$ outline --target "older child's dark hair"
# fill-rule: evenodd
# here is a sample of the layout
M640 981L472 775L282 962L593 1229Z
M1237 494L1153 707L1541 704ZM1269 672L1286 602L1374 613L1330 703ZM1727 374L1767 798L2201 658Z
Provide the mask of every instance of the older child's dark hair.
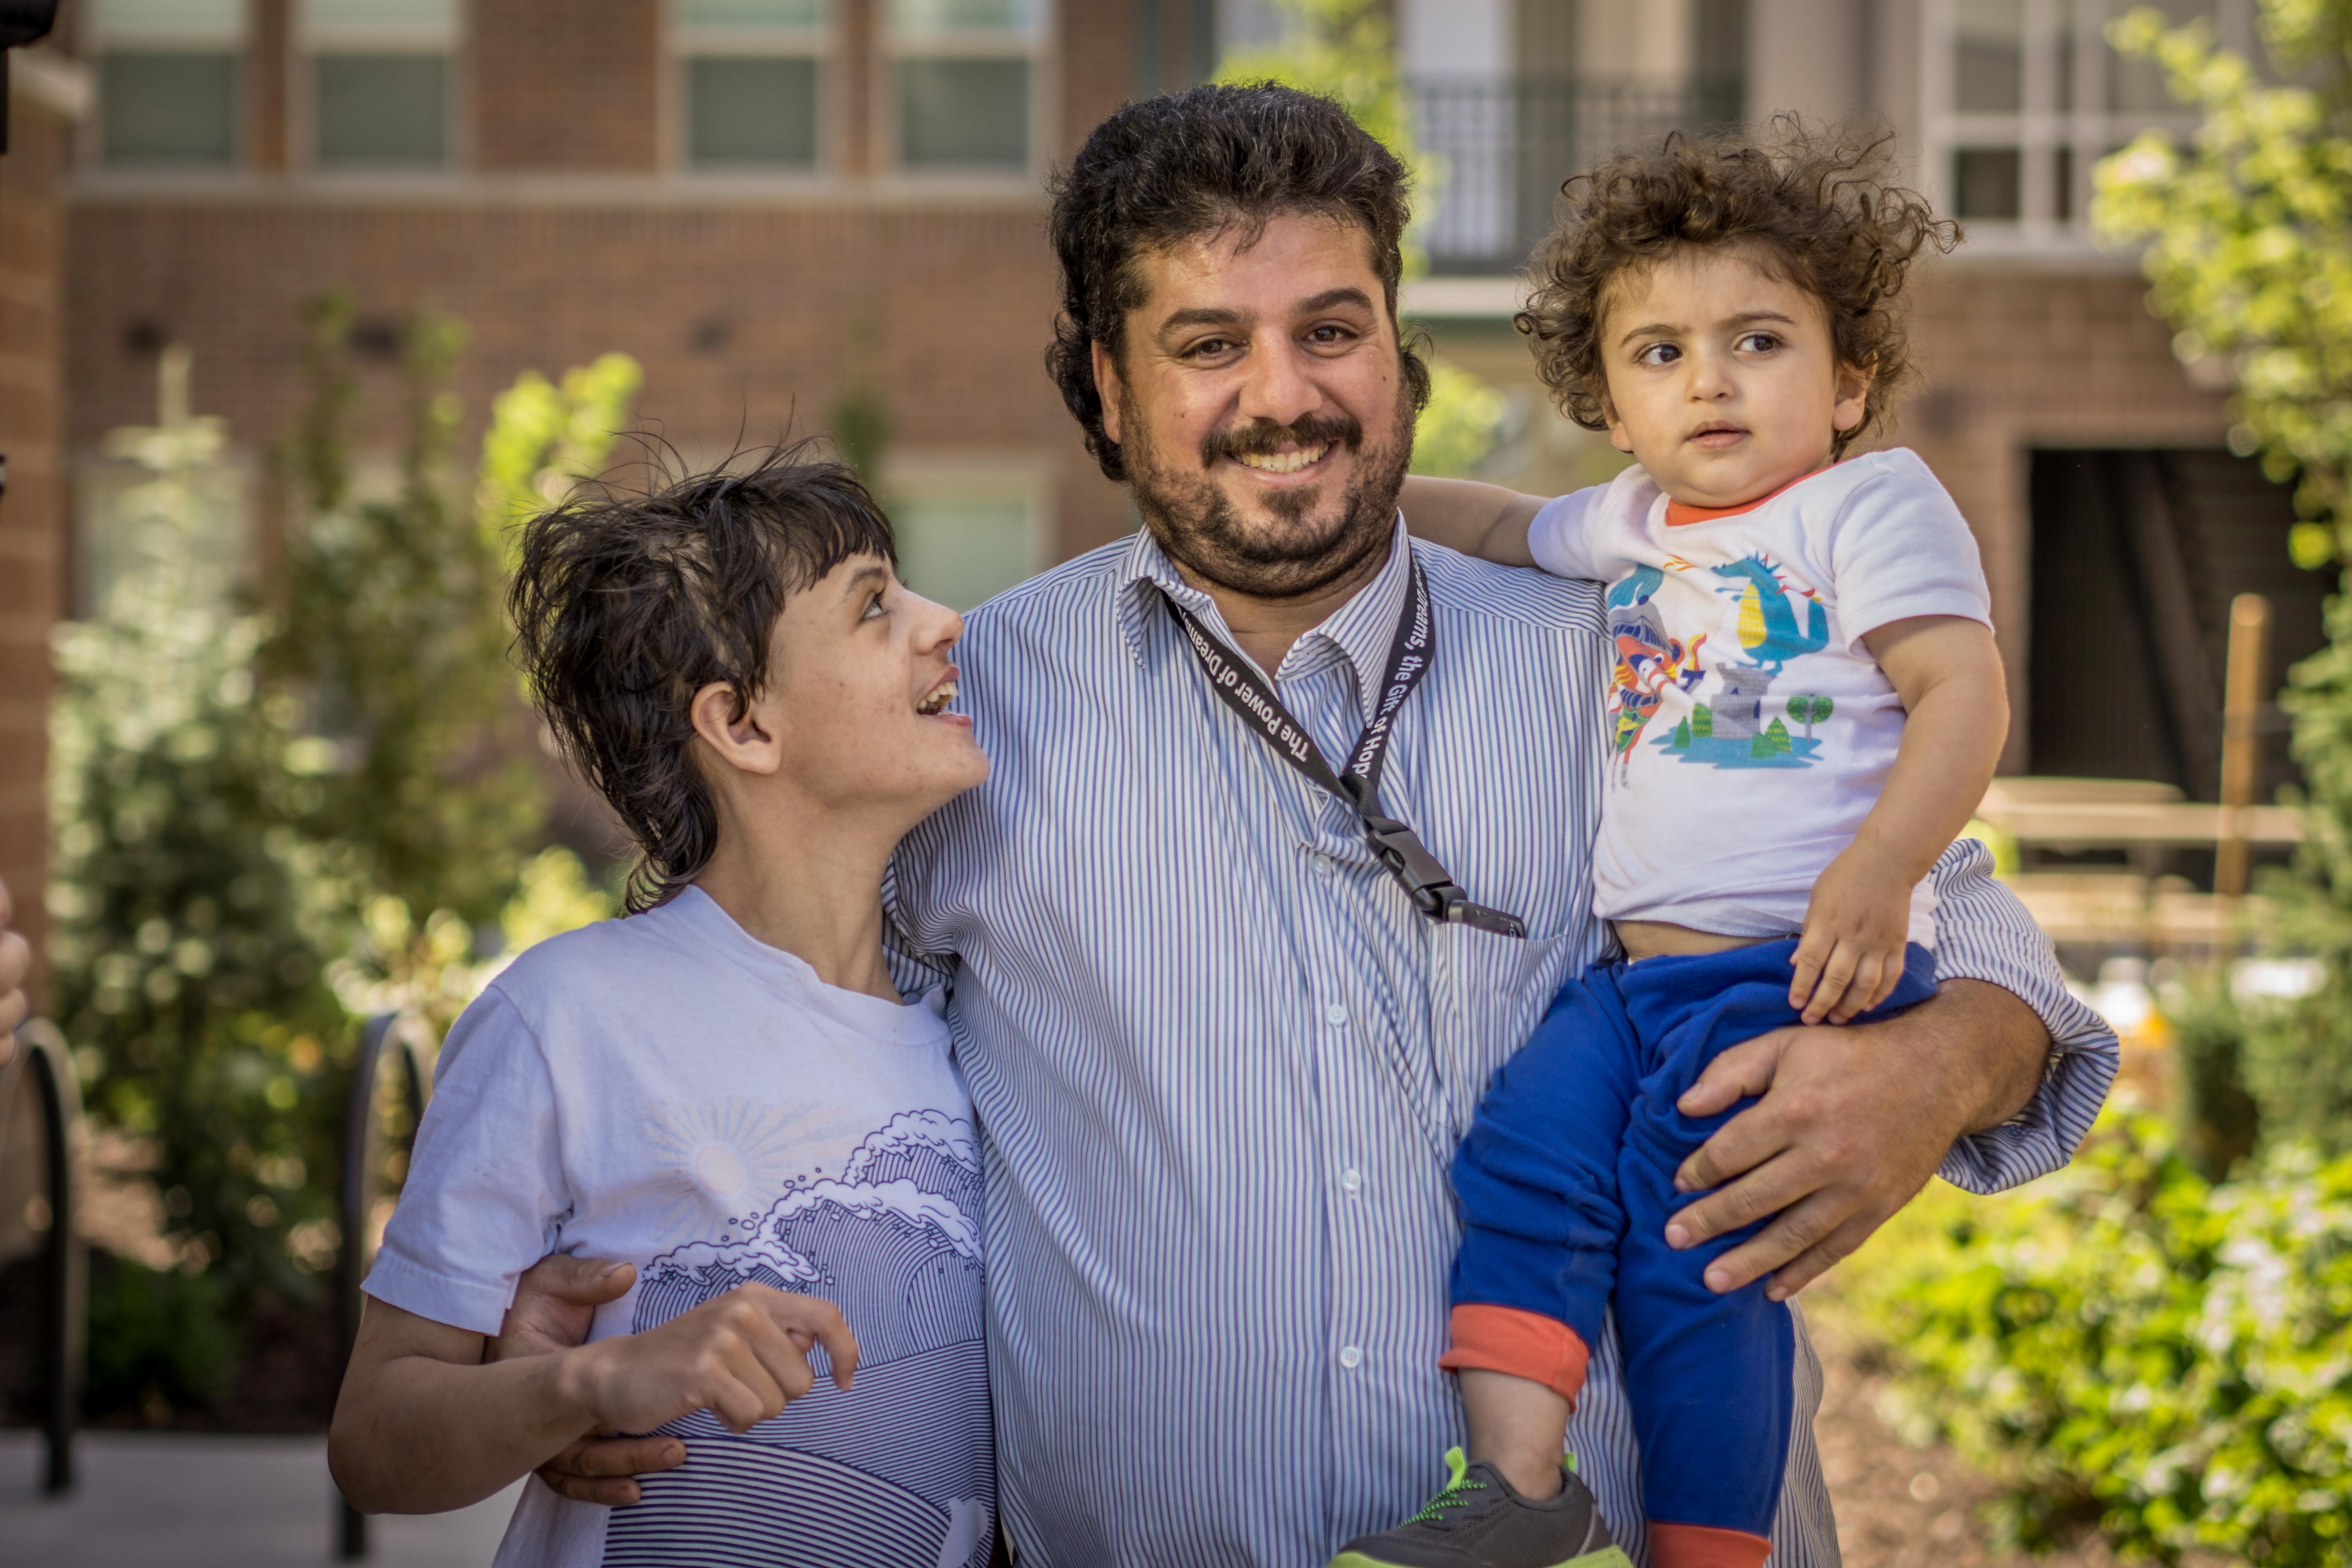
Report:
M515 654L565 755L616 812L642 857L630 877L625 904L632 914L659 905L680 890L707 865L716 847L717 816L711 791L693 758L690 703L697 689L717 681L733 688L738 714L771 677L767 655L772 630L789 596L811 586L845 559L868 553L896 562L891 525L849 468L812 456L805 441L709 472L664 479L635 492L597 485L525 524L509 603L517 631Z
M1655 150L1618 154L1562 185L1561 216L1532 258L1532 295L1515 325L1531 338L1539 374L1566 416L1588 429L1604 430L1603 317L1624 282L1685 248L1738 247L1774 274L1818 297L1826 309L1833 349L1843 365L1874 370L1862 422L1836 437L1837 453L1887 423L1892 405L1917 374L1909 357L1904 289L1910 262L1929 247L1948 252L1960 239L1958 225L1936 216L1923 196L1895 184L1893 134L1860 139L1810 132L1791 116L1775 121L1776 138L1761 146L1735 133L1692 139L1676 132Z
M1278 213L1322 213L1362 228L1392 317L1402 272L1402 240L1410 217L1407 173L1398 159L1331 100L1273 82L1204 86L1128 104L1098 124L1067 169L1050 180L1049 237L1062 272L1062 302L1046 365L1106 477L1124 481L1127 470L1118 444L1108 437L1092 363L1091 345L1099 342L1117 359L1122 353L1125 315L1144 301L1135 263L1144 251L1231 230L1251 238ZM1403 348L1403 371L1418 408L1428 398L1429 373L1409 341Z

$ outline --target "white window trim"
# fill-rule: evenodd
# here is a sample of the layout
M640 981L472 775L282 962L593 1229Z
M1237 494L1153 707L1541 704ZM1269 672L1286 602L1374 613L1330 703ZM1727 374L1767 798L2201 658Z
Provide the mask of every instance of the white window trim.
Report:
M1013 184L1029 186L1041 177L1048 162L1049 138L1059 109L1059 15L1055 0L1035 0L1035 16L1029 29L900 30L890 21L889 0L875 0L877 46L873 56L876 82L871 98L879 118L873 129L881 179L913 191L954 191ZM903 119L898 89L899 62L908 58L1024 58L1030 64L1028 158L1024 169L909 169L905 163L899 134Z
M2099 159L2151 127L2186 136L2200 121L2194 110L2110 111L2105 109L2108 54L2103 29L2108 16L2120 16L2129 5L2111 3L2105 16L2092 5L2074 6L2072 110L2059 110L2057 23L2069 8L2064 0L2024 0L2022 108L2017 112L1960 111L1956 107L1957 0L1921 0L1919 37L1923 156L1919 182L1937 213L1958 216L1953 163L1959 150L2015 148L2020 154L2020 219L1961 218L1968 234L1967 251L1979 255L2091 255L2099 249L2088 224L2092 170ZM2231 49L2258 49L2252 25L2252 0L2217 0L2221 40ZM2055 153L2063 148L2074 149L2067 219L2056 218Z
M838 167L841 105L835 71L840 57L839 8L850 0L824 0L824 19L816 25L761 26L700 25L682 21L677 0L664 5L664 64L661 85L659 165L668 173L693 184L747 188L762 186L813 187L827 182ZM688 83L689 59L715 56L812 58L816 61L816 138L814 160L809 166L698 165L693 161L690 136L691 104Z
M449 24L375 26L340 24L314 27L308 20L302 0L289 0L286 117L289 169L310 179L362 185L437 184L462 174L471 162L465 107L470 99L471 68L467 25L472 7L462 0L453 7ZM387 166L381 169L320 162L318 153L316 58L323 53L440 53L445 58L443 160L437 166Z

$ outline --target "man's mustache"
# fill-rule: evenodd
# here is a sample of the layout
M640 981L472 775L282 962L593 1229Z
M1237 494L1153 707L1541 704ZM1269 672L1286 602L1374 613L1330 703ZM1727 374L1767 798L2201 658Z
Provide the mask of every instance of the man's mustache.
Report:
M1202 443L1202 468L1211 467L1220 458L1273 455L1285 447L1304 447L1331 444L1343 445L1352 451L1360 447L1363 433L1360 420L1344 413L1323 416L1311 415L1282 426L1257 421L1213 434Z

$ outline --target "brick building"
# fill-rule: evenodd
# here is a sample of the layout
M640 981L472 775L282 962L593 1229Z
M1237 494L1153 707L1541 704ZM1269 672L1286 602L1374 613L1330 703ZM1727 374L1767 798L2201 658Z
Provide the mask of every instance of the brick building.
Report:
M1201 78L1222 50L1276 35L1266 0L68 0L62 48L89 65L99 103L75 134L68 200L68 443L87 523L102 432L152 416L157 347L193 346L198 411L224 416L253 468L298 402L296 301L347 288L366 321L435 304L472 324L460 386L472 419L520 370L555 370L616 348L646 364L642 415L692 458L829 420L845 394L877 398L889 425L886 478L917 583L962 604L1128 527L1124 498L1095 472L1039 366L1055 284L1041 233L1041 177L1122 99ZM1890 121L1930 195L1969 226L1969 244L1920 279L1917 333L1930 383L1899 434L1938 468L1980 534L2017 693L2012 769L2167 778L2210 796L2221 620L2230 593L2259 585L2280 599L2283 654L2315 644L2320 586L2284 565L2285 500L2227 453L2225 404L2210 375L2178 361L2129 259L2097 250L2083 221L2092 162L2147 124L2182 124L2146 70L2111 56L2099 32L2116 0L1392 0L1422 140L1444 157L1447 182L1426 197L1431 275L1410 285L1406 304L1447 355L1511 390L1518 429L1492 471L1534 489L1601 472L1607 451L1546 411L1509 321L1521 264L1561 176L1596 151L1679 125L1868 111ZM2224 36L2250 43L2249 0L2219 0Z
M38 947L45 922L39 901L47 845L44 784L50 632L62 611L68 535L64 438L63 293L67 226L62 187L70 172L73 123L89 100L88 82L79 68L57 58L35 55L14 59L7 77L7 152L0 160L0 454L5 454L5 493L0 500L0 879L16 892L16 923Z
M1426 142L1450 165L1427 237L1433 268L1408 300L1450 356L1513 388L1532 416L1501 475L1536 489L1565 487L1619 459L1547 414L1509 319L1520 291L1514 275L1548 218L1559 172L1610 146L1685 126L1794 111L1819 121L1869 116L1894 130L1919 186L1968 232L1957 254L1918 270L1915 341L1927 381L1894 438L1920 451L1958 499L1983 546L2016 712L2005 772L2159 779L2209 800L2218 786L2221 679L2228 602L2239 591L2266 592L2277 609L2274 669L2319 647L2326 576L2295 570L2284 552L2290 501L2228 448L2223 367L2178 360L2169 329L2148 312L2135 259L2098 248L2085 221L2094 163L2147 127L2191 128L2150 69L2107 48L2104 24L2142 0L1650 0L1622 5L1542 0L1401 0L1400 32ZM2167 0L2176 19L2207 15L2231 46L2254 51L2252 0ZM2263 794L2291 774L2282 734L2268 736Z

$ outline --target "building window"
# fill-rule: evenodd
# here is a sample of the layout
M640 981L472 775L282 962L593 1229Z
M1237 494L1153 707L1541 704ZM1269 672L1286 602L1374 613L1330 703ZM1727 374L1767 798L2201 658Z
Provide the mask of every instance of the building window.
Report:
M1996 245L2087 245L2086 216L2093 171L2098 160L2150 127L2189 133L2198 118L2169 99L2159 72L2147 63L2117 56L2104 39L2107 22L2147 0L1923 0L1923 71L1927 92L1925 183L1940 209L1975 226L1974 237ZM2242 50L2253 48L2252 0L2159 0L2158 5L2176 24L2201 16L2217 25L2223 43Z
M308 53L314 160L321 168L365 170L439 167L449 162L452 62L457 40L457 0L301 0L302 41Z
M677 0L675 11L687 163L698 168L814 169L820 158L820 67L829 49L825 0Z
M219 168L234 165L238 145L240 56L243 34L244 0L95 0L89 10L99 83L98 152L103 163L122 166Z
M889 14L899 163L909 171L1026 173L1031 163L1041 0L890 0Z
M932 482L894 484L887 506L898 546L901 578L915 593L960 611L967 611L1021 582L1043 567L1038 500L1031 487L1016 484Z

